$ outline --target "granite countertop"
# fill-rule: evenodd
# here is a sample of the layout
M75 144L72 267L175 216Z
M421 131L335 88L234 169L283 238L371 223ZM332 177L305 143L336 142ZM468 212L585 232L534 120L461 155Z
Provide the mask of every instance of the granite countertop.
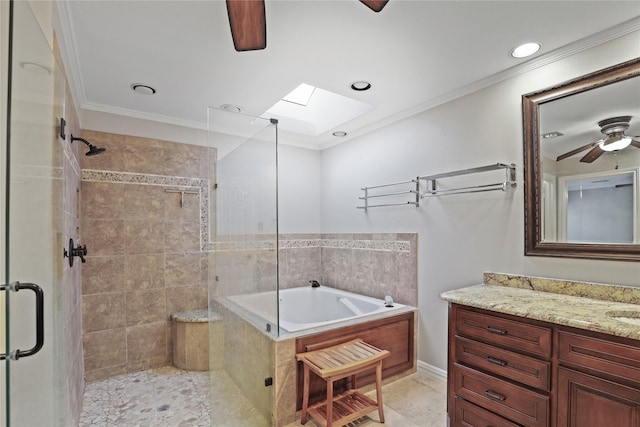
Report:
M491 273L485 273L485 283L442 293L440 298L449 302L572 327L640 340L640 288L625 287L537 278ZM614 318L623 317L626 321Z

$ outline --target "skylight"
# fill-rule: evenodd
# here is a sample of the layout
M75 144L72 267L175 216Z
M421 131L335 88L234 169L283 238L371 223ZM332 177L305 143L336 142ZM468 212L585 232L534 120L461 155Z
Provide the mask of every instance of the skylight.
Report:
M315 86L307 85L309 84L302 83L295 89L281 100L305 106L308 104L309 100L315 89Z
M313 136L317 136L370 111L376 107L369 104L310 85L302 83L265 112L262 117L278 119L278 125L280 129L292 132Z

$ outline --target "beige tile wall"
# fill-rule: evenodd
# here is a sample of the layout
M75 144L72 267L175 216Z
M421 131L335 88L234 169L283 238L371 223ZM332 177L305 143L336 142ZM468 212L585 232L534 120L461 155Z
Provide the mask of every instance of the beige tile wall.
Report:
M383 299L387 295L391 295L396 302L417 307L417 233L359 233L357 234L288 234L279 236L280 240L300 240L311 239L338 240L354 243L345 247L315 246L304 247L280 248L279 259L280 288L283 289L308 285L309 280L318 280L321 284L335 288ZM369 241L396 242L406 242L409 249L403 250L380 248L363 248L364 243ZM275 278L270 282L275 284Z
M184 206L180 208L180 194L164 192L166 186L107 182L83 181L81 191L81 233L88 250L87 263L82 265L82 326L86 381L92 381L123 373L171 364L171 331L169 317L172 313L207 307L207 273L208 267L207 254L200 251L200 201L198 196L184 195ZM85 169L197 178L209 178L209 148L164 141L84 130L82 136L95 145L108 149L104 154L91 157L82 156L81 167Z
M410 243L410 250L404 251L352 249L322 247L322 283L329 286L382 299L389 294L398 303L417 306L418 300L417 273L417 233L363 233L361 234L323 234L322 239L333 239L362 240L405 241Z
M54 167L62 169L62 179L53 181L54 200L56 200L54 228L56 237L55 248L62 255L58 258L57 269L56 286L59 286L60 293L56 293L56 304L62 325L62 336L55 339L61 339L56 357L64 359L64 368L56 371L54 375L61 378L62 387L58 391L65 391L66 408L60 409L60 413L66 412L66 419L69 425L76 425L81 415L84 387L83 355L81 333L81 276L79 267L70 267L67 259L62 257L63 248L67 248L70 237L77 242L79 238L80 213L79 204L80 175L79 160L80 147L70 145L68 134L79 133L79 123L76 111L59 54L57 44L53 43L56 57L55 77L54 114L56 121L64 116L66 123L65 132L67 136L66 141L57 136L54 154Z

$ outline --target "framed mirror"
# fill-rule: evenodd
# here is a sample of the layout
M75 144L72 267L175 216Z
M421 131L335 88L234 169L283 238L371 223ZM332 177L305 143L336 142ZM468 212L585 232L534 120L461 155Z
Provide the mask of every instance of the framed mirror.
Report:
M640 57L552 87L522 96L524 135L525 217L525 255L640 261Z

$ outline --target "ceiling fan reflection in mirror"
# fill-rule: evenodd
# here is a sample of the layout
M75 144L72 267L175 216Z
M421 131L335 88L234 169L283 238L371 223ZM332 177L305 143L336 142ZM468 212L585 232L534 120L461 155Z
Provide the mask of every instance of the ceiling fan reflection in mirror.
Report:
M266 48L266 27L265 4L265 0L226 0L227 10L234 46L236 51L260 50ZM361 0L359 1L375 12L380 12L385 6L388 0Z
M624 133L629 127L631 116L619 116L605 119L597 123L604 138L570 151L557 157L557 162L589 149L591 149L588 153L581 158L579 162L591 163L607 152L623 150L630 145L640 149L640 136L628 136Z

